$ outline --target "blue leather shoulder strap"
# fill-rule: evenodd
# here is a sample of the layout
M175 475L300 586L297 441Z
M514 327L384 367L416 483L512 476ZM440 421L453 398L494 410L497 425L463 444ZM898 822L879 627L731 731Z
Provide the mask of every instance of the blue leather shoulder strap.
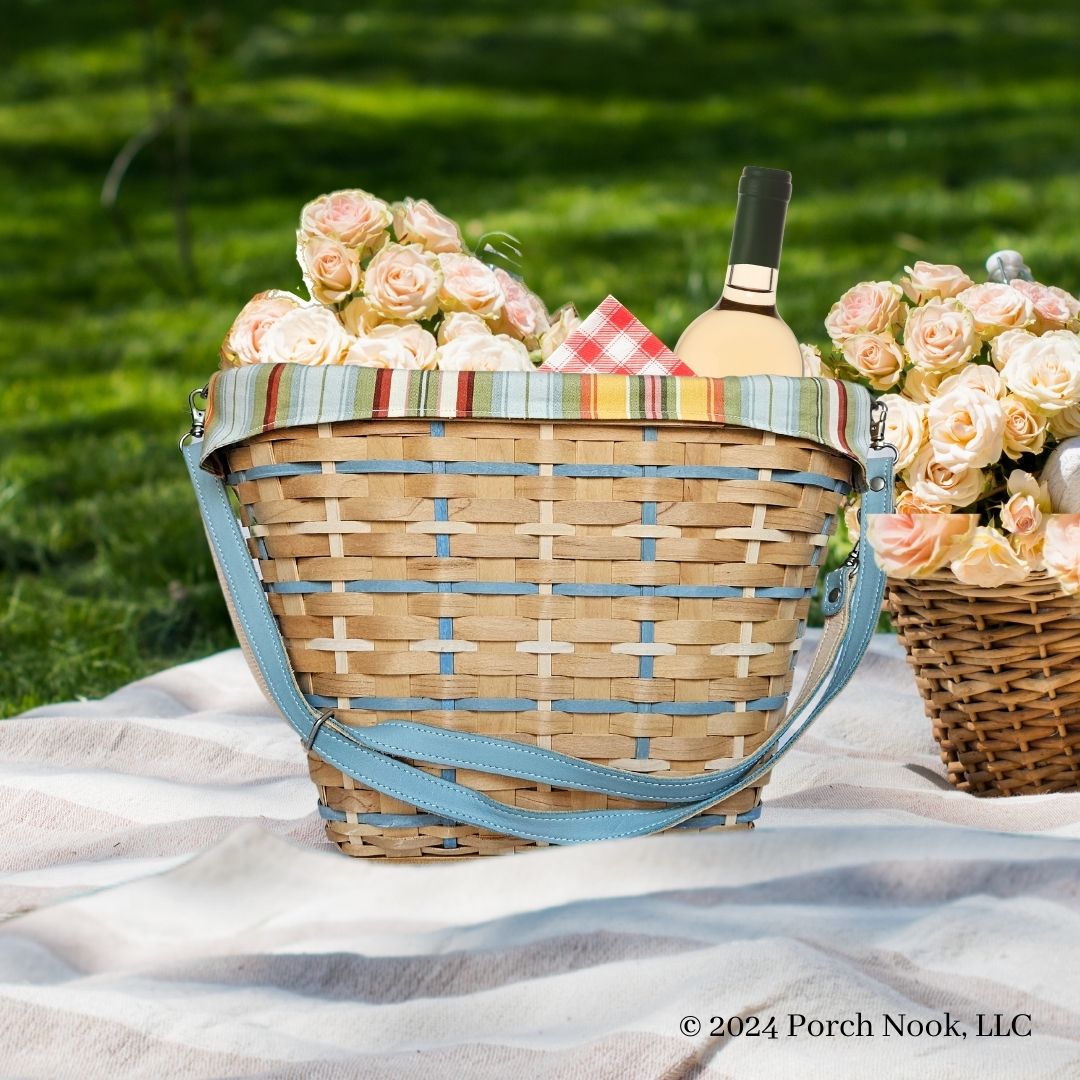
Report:
M195 438L183 450L216 566L241 643L271 698L311 751L359 782L430 813L527 839L565 844L653 833L686 821L761 779L851 678L876 627L885 580L865 540L867 515L892 510L892 448L871 451L860 513L862 533L853 561L826 576L824 607L829 618L807 683L781 725L749 757L726 769L695 777L669 778L638 774L593 764L552 751L500 739L394 720L367 727L350 727L312 709L297 686L285 648L222 480L199 466L200 442ZM656 809L547 812L521 810L400 761L401 757L637 800L675 804Z

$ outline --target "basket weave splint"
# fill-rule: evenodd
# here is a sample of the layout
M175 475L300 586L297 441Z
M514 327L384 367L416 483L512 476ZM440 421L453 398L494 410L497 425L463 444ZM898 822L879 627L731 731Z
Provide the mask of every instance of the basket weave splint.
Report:
M350 732L400 771L381 784L314 744L308 758L329 837L350 855L413 859L495 854L546 843L538 823L559 816L564 822L657 816L680 803L663 797L675 777L700 786L741 769L750 780L675 826L699 829L747 828L757 815L769 765L756 755L784 719L795 657L825 545L860 462L819 439L692 419L717 413L717 399L686 397L650 408L637 392L720 381L611 376L487 375L299 369L285 388L264 372L235 371L214 377L203 457L214 455L237 498L249 545L298 690L318 727L345 747ZM432 807L451 789L534 825L514 833L427 809L393 778L426 774ZM626 781L588 791L579 781L587 770ZM254 670L268 683L267 664L238 622ZM508 753L525 766L497 772L484 755ZM840 384L827 384L853 415L864 405ZM802 396L811 380L771 380ZM787 427L805 426L805 415L788 409ZM567 767L580 783L558 783ZM507 394L525 393L516 409Z
M947 574L919 580L888 579L888 606L916 676L950 782L963 791L985 796L1031 794L1080 789L1080 598L1066 596L1052 579L1041 575L1020 583L991 589L966 585Z

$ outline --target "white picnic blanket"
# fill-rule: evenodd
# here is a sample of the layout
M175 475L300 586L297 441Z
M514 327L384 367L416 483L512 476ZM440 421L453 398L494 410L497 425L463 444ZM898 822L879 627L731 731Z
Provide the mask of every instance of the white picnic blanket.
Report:
M775 771L759 828L731 835L673 835L439 866L377 865L344 857L325 841L299 741L262 699L236 650L164 672L98 701L50 706L0 724L0 1064L4 1076L93 1079L236 1076L408 1078L901 1077L1080 1077L1080 794L979 801L947 786L910 675L893 640L879 637L853 684ZM714 1017L755 1016L740 1034L713 1037ZM849 1034L809 1035L813 1021L846 1020Z

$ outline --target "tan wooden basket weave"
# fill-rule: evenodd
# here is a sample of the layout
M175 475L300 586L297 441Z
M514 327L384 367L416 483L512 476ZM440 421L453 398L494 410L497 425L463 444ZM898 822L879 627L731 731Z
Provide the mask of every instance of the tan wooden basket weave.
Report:
M397 718L516 740L622 769L691 775L729 766L759 746L783 716L798 644L825 546L855 469L851 460L815 442L743 428L676 421L623 422L373 419L284 428L253 437L221 452L300 687L312 705L332 707L338 722L370 726L386 715L383 701L412 703ZM328 836L350 855L398 858L481 856L535 845L476 827L447 825L359 784L310 753L310 772L325 805L348 816L327 822ZM536 810L623 808L651 805L457 769L454 779L506 804ZM759 784L714 807L696 826L745 826L760 798ZM731 467L739 479L694 478L694 466ZM508 475L484 463L525 463L524 475ZM709 715L695 715L691 703L724 703ZM771 477L776 470L812 477L808 482ZM647 705L675 703L666 713Z
M993 588L964 585L950 575L941 574L921 580L888 579L887 600L899 637L907 651L951 783L964 791L986 796L1017 795L1080 789L1080 597L1065 596L1053 580L1041 575L1018 584Z

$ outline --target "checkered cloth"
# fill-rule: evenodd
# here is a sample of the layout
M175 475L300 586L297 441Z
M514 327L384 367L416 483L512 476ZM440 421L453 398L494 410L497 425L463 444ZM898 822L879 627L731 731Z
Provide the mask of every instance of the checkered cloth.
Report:
M609 295L543 364L541 370L594 374L649 375L674 375L691 376L695 373L614 297Z

